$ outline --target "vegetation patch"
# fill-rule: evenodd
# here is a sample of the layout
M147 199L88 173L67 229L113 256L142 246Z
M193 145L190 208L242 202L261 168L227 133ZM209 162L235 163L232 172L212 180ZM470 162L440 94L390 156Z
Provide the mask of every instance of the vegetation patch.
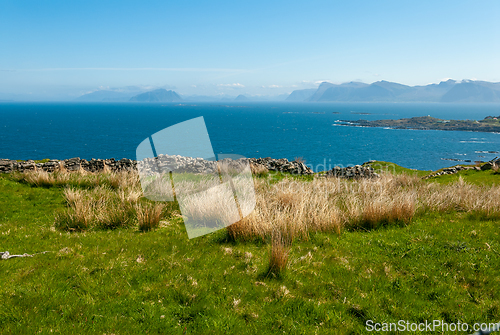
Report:
M282 175L277 179L271 173L254 178L258 205L253 215L216 233L189 240L175 203L155 203L143 198L134 175L104 173L93 175L73 173L42 185L35 176L24 175L0 176L0 251L34 256L0 261L0 300L0 329L6 333L131 333L206 334L239 333L345 334L365 333L365 321L385 322L435 320L451 322L498 322L500 318L500 255L498 174L490 171L461 171L457 174L422 180L419 175L402 172L368 180L340 180L335 178L307 179Z

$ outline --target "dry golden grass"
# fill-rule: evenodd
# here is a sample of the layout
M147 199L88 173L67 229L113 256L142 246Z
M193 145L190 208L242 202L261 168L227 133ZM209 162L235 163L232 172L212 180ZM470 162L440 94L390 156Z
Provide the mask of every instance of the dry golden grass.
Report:
M433 183L421 187L420 197L423 209L432 211L445 212L455 210L465 212L469 212L488 217L500 217L500 188L497 186L479 186L467 183L461 178L456 182L445 186Z
M111 187L115 189L124 189L136 187L139 185L139 177L137 173L132 171L128 171L124 172L117 172L119 173L112 172L108 173L108 182Z
M98 187L102 185L106 185L114 189L140 188L138 173L133 171L115 172L109 172L91 173L81 168L78 170L70 172L64 168L61 168L51 173L41 170L37 170L13 175L13 178L18 180L35 186L42 187L78 186L76 187L91 188Z
M250 164L250 166L252 174L262 176L268 175L269 171L264 165L260 164Z
M20 175L20 179L32 185L40 187L44 187L57 186L62 185L68 182L70 178L70 174L66 172L62 172L58 171L53 173L49 173L45 171L41 170L36 170L34 171L30 171Z
M165 207L163 203L158 202L153 204L149 203L141 204L137 204L135 208L137 214L137 218L139 230L144 231L148 231L157 228L162 218L162 213Z
M224 227L240 219L239 213L235 203L232 188L227 184L220 184L219 180L219 185L212 187L200 192L194 193L188 193L177 197L182 215L199 224L204 223L210 227ZM178 187L175 192L178 194Z
M456 210L489 217L500 217L500 188L493 186L479 186L467 183L460 179L458 182L446 185L425 182L417 177L405 175L382 174L381 178L350 181L335 178L317 179L311 182L298 181L291 179L284 179L275 184L269 184L267 180L255 179L257 203L254 213L227 228L229 236L235 239L251 239L257 237L265 239L272 236L274 229L287 230L293 239L298 237L307 238L309 232L320 231L329 231L339 233L344 229L370 229L389 224L408 224L416 214L426 211L436 211L441 212Z
M282 233L276 230L273 234L271 242L271 248L270 252L268 270L266 274L276 276L280 276L283 274L287 267L290 248L290 244L282 234Z
M76 171L72 173L64 172L67 180L63 194L68 206L67 210L60 214L56 215L55 226L60 229L72 231L79 231L93 229L113 229L127 226L144 221L144 212L149 209L138 204L142 196L137 175L129 172L92 174L84 171ZM57 179L58 175L54 172L50 177ZM24 177L27 182L33 176L29 175Z
M53 180L52 175L50 175L45 171L40 170L36 170L25 174L25 178L28 183L38 186L44 186L49 185L51 184Z
M71 231L81 231L89 229L95 225L97 218L96 213L102 212L103 202L102 195L98 197L97 194L89 194L84 191L75 189L66 189L64 192L64 196L68 205L68 209L62 213L56 215L55 224L56 228Z
M362 179L353 181L335 178L319 178L309 182L286 178L273 184L266 178L254 178L256 207L250 214L253 196L245 195L250 201L241 202L240 209L248 216L227 228L228 235L234 239L252 239L256 237L266 240L272 237L274 231L286 232L292 241L296 238L307 238L310 232L320 231L340 233L344 229L370 229L389 224L408 224L415 215L427 211L443 212L460 211L490 218L500 218L500 188L493 186L480 186L468 183L462 179L446 185L424 181L415 176L384 173L378 179ZM114 228L139 223L146 230L153 228L159 221L160 206L138 204L143 195L137 172L109 173L68 172L61 170L53 173L38 171L24 173L18 179L36 186L67 186L64 195L69 205L67 214L57 216L58 227L78 230L100 227ZM199 189L209 189L210 183L193 185L188 181L176 182L176 190L182 193L190 194ZM207 200L197 199L200 206L187 206L198 212L189 214L194 217L207 215Z
M63 191L63 195L68 205L68 206L72 207L76 206L77 203L80 202L83 196L81 190L80 190L73 188L67 188Z

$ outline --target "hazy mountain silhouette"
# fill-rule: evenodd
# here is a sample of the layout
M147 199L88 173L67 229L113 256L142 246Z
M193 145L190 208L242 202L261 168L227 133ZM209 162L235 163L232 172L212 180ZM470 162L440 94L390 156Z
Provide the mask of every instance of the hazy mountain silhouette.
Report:
M468 81L457 84L451 88L448 92L441 97L441 102L500 102L500 83L493 83L477 81Z
M459 83L453 80L448 80L435 84L431 84L423 86L409 86L387 81L379 81L368 85L363 83L355 82L346 83L338 85L326 82L321 83L316 91L308 98L309 90L296 90L291 93L287 101L303 101L320 102L327 101L350 102L500 102L500 83L494 83L478 81L464 81Z
M234 100L234 96L222 96L218 95L214 96L202 95L193 95L189 96L182 96L183 101L186 102L224 102L232 101Z
M338 86L328 82L324 82L322 83L321 83L316 91L307 101L319 101L319 99L328 88Z
M399 98L401 101L414 102L436 102L440 101L441 97L453 87L457 81L449 79L451 80L444 81L437 84L431 84L423 86L414 86L413 89L400 95Z
M105 90L101 90L83 95L75 99L74 101L87 102L124 102L129 100L135 93L127 93Z
M241 94L237 96L234 100L235 101L249 101L250 99L244 95Z
M354 91L359 89L363 89L369 86L368 84L357 82L350 82L339 85L331 84L333 83L323 82L318 88L318 89L311 97L308 101L347 101L351 100L350 96Z
M310 98L317 90L318 89L304 89L302 90L294 90L285 100L285 101L296 102L304 101Z
M267 96L256 96L240 95L234 98L230 96L186 96L182 98L174 90L158 89L147 92L141 92L138 87L132 87L125 91L101 90L80 96L73 101L84 102L123 102L127 101L138 102L165 102L188 101L238 101L242 102L267 101L308 102L413 102L500 103L500 83L466 80L459 82L450 79L439 83L420 86L410 86L388 81L380 81L369 84L358 82L351 82L340 84L334 84L327 82L321 83L317 89L309 89L295 90L290 95ZM0 96L1 99L10 100L18 100L6 95L5 97Z
M131 97L129 101L134 102L171 102L182 101L182 99L175 91L162 89L159 89L147 92Z

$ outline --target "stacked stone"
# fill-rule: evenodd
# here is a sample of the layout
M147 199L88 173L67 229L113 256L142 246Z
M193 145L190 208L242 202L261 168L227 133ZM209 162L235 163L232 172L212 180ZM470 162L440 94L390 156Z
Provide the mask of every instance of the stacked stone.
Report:
M13 160L3 159L0 160L0 173L9 173L15 171L23 172L37 169L52 172L61 167L69 171L76 171L80 169L90 172L99 172L104 170L105 168L111 171L128 171L137 169L137 161L124 158L120 160L110 159L92 159L89 161L76 157L65 160L51 160L45 163L36 163L32 160L18 162ZM218 168L216 162L197 158L178 156L160 155L155 158L147 158L141 162L141 166L146 174L160 171L165 172L171 171L181 173L181 172L198 173L216 173ZM225 159L220 162L238 165L249 163L256 165L261 165L271 171L277 171L300 175L310 175L314 172L302 162L296 161L289 161L285 158L281 159L275 159L269 158L242 158L235 160Z
M346 179L376 178L380 176L376 173L375 173L373 168L368 166L354 165L356 166L340 168L342 167L335 167L323 174L317 175L320 177L334 177Z
M73 158L66 160L63 161L63 166L66 170L71 171L76 171L80 169L81 167L81 161L79 157L75 158Z
M80 169L90 172L96 172L103 171L106 167L111 171L128 171L136 168L136 162L132 160L124 158L118 161L114 159L108 159L104 160L100 159L92 159L89 161L77 157L61 161L57 160L53 160L43 163L36 163L32 160L23 161L19 162L14 160L0 159L0 173L23 172L38 170L44 170L42 171L52 172L60 168L64 168L69 171L76 171Z
M500 167L500 158L496 157L496 158L488 162L487 162L481 166L481 170L489 170L493 169L494 166L499 167Z
M500 166L500 159L494 159L494 160L487 162L481 166L462 166L458 165L453 167L445 168L438 172L431 174L427 176L423 177L423 179L427 179L444 175L456 174L458 172L464 170L470 170L483 171L492 169L495 166Z
M32 160L23 161L19 162L14 160L1 159L3 160L0 160L0 172L5 173L9 173L13 171L18 171L22 172L35 170L37 167L34 161Z
M48 162L44 163L40 163L36 164L37 168L37 169L41 169L48 172L53 172L58 169L59 169L61 165L60 161L56 160L51 160Z
M310 175L314 173L313 171L302 162L298 161L289 161L285 158L279 159L273 159L268 157L266 158L250 158L249 162L254 165L261 165L266 168L270 171L277 171L289 173L299 175Z
M51 160L45 163L36 163L32 160L19 162L6 159L0 159L0 173L9 173L15 171L23 172L37 169L52 172L61 167L69 171L76 171L80 169L90 172L99 172L106 169L112 171L129 171L137 169L137 161L124 158L120 160L110 159L92 159L89 161L77 157L65 160ZM159 172L166 173L170 171L180 173L184 172L193 173L216 173L218 169L217 162L197 158L178 156L160 155L155 158L148 158L140 162L141 173L150 174ZM236 169L238 164L249 163L254 166L260 166L265 168L270 171L276 171L299 175L311 175L315 173L301 161L289 161L285 158L279 159L268 158L241 158L236 160L224 159L221 163L235 164ZM351 179L358 178L376 177L377 175L371 167L358 166L342 168L336 167L321 176L332 176Z
M13 161L6 159L0 159L0 173L9 173L14 170L14 165L15 161Z
M201 158L184 157L177 155L172 156L164 155L160 155L156 158L148 158L142 161L140 165L141 173L147 175L160 172L162 173L175 172L180 173L184 172L193 173L217 173L218 167L217 162L205 160ZM245 165L249 163L253 165L260 165L271 171L278 171L296 174L313 174L312 170L303 163L295 161L289 162L286 158L282 159L262 158L242 158L234 160L227 158L219 161L221 167L232 168L236 171Z
M155 158L146 158L140 162L140 166L141 174L148 175L156 173L166 173L170 172L183 173L218 173L217 162L215 161L205 160L201 158L186 157L178 155L173 155L171 156L162 154Z
M132 170L136 168L136 162L132 160L125 158L117 161L113 158L109 159L95 159L93 158L89 161L77 157L62 161L62 166L69 171L75 171L81 169L90 172L99 172L107 169L114 172L123 171L128 171Z
M454 174L458 172L458 171L467 170L473 170L480 171L484 168L477 166L464 166L459 165L451 167L442 169L441 171L431 174L427 176L423 177L423 179L427 179L435 177L437 177L449 174Z

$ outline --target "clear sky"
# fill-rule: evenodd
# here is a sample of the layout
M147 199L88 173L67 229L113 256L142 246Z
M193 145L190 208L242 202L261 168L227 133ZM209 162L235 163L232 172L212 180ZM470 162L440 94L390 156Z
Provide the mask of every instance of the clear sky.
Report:
M31 94L49 97L76 96L100 88L117 88L131 85L172 88L182 94L279 94L298 89L318 86L317 82L326 80L336 83L356 80L370 83L381 79L411 85L418 85L441 81L446 78L500 81L500 1L331 1L188 1L38 1L0 0L0 94Z

